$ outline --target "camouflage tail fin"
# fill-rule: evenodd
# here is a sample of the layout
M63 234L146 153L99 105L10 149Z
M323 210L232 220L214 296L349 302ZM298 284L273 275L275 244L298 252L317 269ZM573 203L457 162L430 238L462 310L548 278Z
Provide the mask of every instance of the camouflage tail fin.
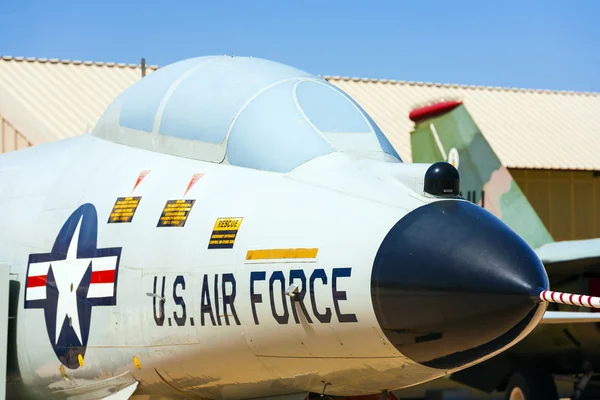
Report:
M482 206L504 221L534 248L553 241L547 229L509 172L502 164L485 139L463 104L456 101L446 101L413 110L409 117L416 123L411 135L411 142L413 162L423 163L446 161L458 168L461 178L461 193L462 197Z

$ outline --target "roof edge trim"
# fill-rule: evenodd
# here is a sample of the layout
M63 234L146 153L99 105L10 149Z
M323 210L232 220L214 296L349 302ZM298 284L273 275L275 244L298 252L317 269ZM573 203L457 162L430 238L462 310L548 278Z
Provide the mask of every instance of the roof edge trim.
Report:
M600 97L600 92L595 92L560 90L538 89L533 88L499 87L480 85L474 85L447 83L412 81L358 77L319 75L315 75L328 81L348 81L396 85L419 86L479 90L528 93L549 94L555 95L558 94L564 95L585 96ZM141 64L130 64L110 62L94 61L87 61L52 58L54 59L3 55L0 54L0 60L6 61L47 63L80 65L113 67L128 68L141 68ZM157 70L161 67L158 65L146 65L147 69Z

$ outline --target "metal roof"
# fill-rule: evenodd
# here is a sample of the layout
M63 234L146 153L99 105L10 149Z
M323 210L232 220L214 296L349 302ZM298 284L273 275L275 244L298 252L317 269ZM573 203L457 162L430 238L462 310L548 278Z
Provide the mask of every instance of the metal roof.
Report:
M462 100L482 132L505 166L515 168L575 169L600 170L600 159L596 150L600 148L600 93L589 93L457 85L325 76L327 80L348 93L368 112L384 132L405 161L411 162L410 134L413 124L407 116L412 108L441 99L457 99ZM36 144L81 134L91 129L107 106L122 92L141 77L140 65L62 60L32 59L0 57L0 113L32 142ZM147 74L159 67L148 65Z
M585 93L507 88L466 86L429 83L374 80L330 77L329 81L339 87L357 100L373 118L396 148L405 161L410 161L410 138L409 133L413 126L408 117L410 110L429 102L442 99L462 100L483 134L505 166L515 168L572 169L600 170L600 158L597 151L600 147L600 93Z
M141 67L137 65L51 59L17 58L4 56L0 58L0 113L17 129L29 139L34 145L74 136L91 130L108 105L128 87L141 78ZM147 67L147 74L158 67Z

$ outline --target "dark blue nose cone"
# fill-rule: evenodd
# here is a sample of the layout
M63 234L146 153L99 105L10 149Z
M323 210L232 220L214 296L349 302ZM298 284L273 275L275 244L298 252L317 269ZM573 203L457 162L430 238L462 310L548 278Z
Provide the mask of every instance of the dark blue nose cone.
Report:
M417 208L399 221L390 231L383 241L375 259L372 276L372 300L379 323L390 342L404 355L419 363L433 368L446 369L459 368L503 349L532 328L545 310L545 304L539 301L539 291L548 288L548 279L542 263L525 241L500 220L480 207L465 201L448 200L436 202Z

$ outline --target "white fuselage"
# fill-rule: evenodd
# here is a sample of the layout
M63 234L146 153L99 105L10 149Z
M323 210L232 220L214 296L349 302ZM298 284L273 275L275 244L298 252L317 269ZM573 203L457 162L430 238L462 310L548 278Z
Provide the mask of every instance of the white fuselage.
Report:
M432 200L415 193L393 177L393 172L410 165L358 160L337 153L311 161L286 175L180 158L127 147L88 135L0 156L0 262L10 263L13 279L20 281L16 350L20 378L32 397L83 393L95 383L118 379L139 381L138 392L177 397L183 392L205 398L250 398L289 393L320 392L328 381L327 394L358 395L410 386L451 372L424 367L403 356L388 341L377 322L371 299L371 270L378 247L392 226L409 211ZM78 368L64 368L53 350L43 308L23 308L30 255L50 253L64 223L82 204L92 204L97 214L97 249L121 249L114 286L91 285L87 295L116 287L115 305L92 306L88 342ZM195 199L184 227L156 227L167 200ZM232 248L208 249L217 218L243 218ZM142 197L131 223L107 223L117 197L138 196ZM269 258L247 260L248 250L318 249L315 257L285 259ZM283 293L293 282L306 293L301 304ZM65 316L76 322L73 309L51 315L61 327ZM193 174L204 174L185 194ZM140 172L150 171L134 190ZM53 269L70 268L68 263L56 263ZM68 310L67 294L60 292L61 298ZM91 259L95 273L102 263ZM85 325L85 316L77 315L80 327ZM51 261L35 268L48 270ZM38 288L36 296L51 296ZM71 279L68 270L60 279ZM75 276L75 290L82 277Z

